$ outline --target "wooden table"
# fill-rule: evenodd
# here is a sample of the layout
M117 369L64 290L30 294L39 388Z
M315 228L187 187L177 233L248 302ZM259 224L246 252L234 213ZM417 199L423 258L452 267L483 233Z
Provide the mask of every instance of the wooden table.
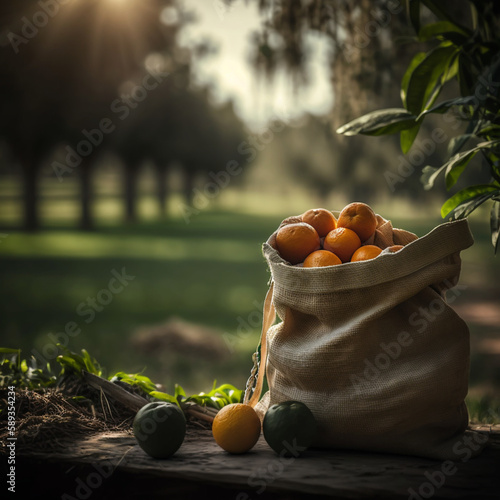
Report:
M310 450L303 457L282 459L269 448L262 437L254 449L247 454L234 456L222 451L215 443L209 431L190 428L182 447L174 456L166 460L156 460L149 457L139 448L133 436L122 432L95 435L67 446L59 451L50 453L41 450L23 455L17 469L17 485L23 495L16 498L51 499L72 499L181 498L185 500L214 498L239 500L276 498L281 499L325 498L350 499L372 498L391 499L425 498L442 499L500 499L500 425L475 427L490 434L489 444L480 456L465 462L456 462L454 474L447 475L440 473L442 462L412 457L349 451L330 451ZM430 481L431 474L435 485Z

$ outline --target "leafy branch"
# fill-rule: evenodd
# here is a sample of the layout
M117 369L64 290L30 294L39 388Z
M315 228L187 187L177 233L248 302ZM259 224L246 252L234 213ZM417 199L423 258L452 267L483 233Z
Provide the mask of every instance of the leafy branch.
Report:
M336 133L347 135L381 135L399 133L401 148L405 155L410 150L426 117L431 114L444 114L452 109L467 126L466 132L451 139L448 146L449 158L441 167L425 166L421 179L425 189L432 188L438 178L443 176L447 190L454 186L467 168L471 168L471 160L478 155L490 170L490 184L467 186L446 200L441 209L441 216L453 219L466 217L485 202L492 201L490 220L492 243L496 252L498 247L500 226L500 68L500 7L492 0L469 0L471 29L453 20L451 16L439 2L432 0L407 0L409 20L416 34L412 39L416 42L429 42L434 45L429 51L416 53L409 65L401 81L401 98L403 107L378 110L358 118L340 127ZM458 82L461 96L435 104L444 86L452 79ZM423 5L433 13L438 21L421 26L421 13Z

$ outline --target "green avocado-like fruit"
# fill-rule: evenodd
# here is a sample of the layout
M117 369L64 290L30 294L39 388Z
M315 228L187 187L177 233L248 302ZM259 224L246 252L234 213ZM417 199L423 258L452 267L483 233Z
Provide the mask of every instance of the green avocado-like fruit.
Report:
M288 401L271 406L266 413L263 422L263 432L265 440L272 449L281 456L292 456L297 457L310 447L316 437L317 429L317 423L310 409L303 403L296 401Z
M186 420L183 411L175 404L167 402L152 402L142 407L137 413L133 422L133 433L141 448L151 457L160 459L172 456L179 448L183 442L186 432Z

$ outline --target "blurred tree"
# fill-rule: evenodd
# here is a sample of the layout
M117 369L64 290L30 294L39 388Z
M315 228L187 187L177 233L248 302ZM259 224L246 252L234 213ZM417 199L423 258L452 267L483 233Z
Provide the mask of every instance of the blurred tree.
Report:
M243 125L234 112L231 103L219 108L211 104L210 88L192 89L190 85L190 58L173 55L156 55L163 58L163 64L173 68L170 77L155 89L113 137L111 146L124 163L127 174L125 179L126 203L126 216L128 221L136 220L136 178L139 167L146 161L154 162L158 177L157 195L161 214L165 213L167 191L166 180L168 167L174 163L181 165L184 176L183 192L187 203L192 204L197 178L208 179L210 172L216 173L225 168L226 162L237 155L237 147L243 136Z
M399 94L398 82L410 57L405 45L393 43L396 38L404 38L407 28L403 4L396 0L341 0L334 2L322 0L260 0L259 5L263 19L261 32L254 34L252 61L260 73L271 77L281 68L289 70L297 85L306 85L309 79L308 68L310 53L309 37L313 34L322 35L329 45L331 79L334 102L330 116L330 129L327 133L336 157L335 174L339 187L353 199L361 198L368 199L376 193L370 183L354 182L366 157L366 150L359 141L347 141L334 133L335 129L353 117L380 106L393 106L397 102ZM382 172L387 166L382 156L370 158L374 172ZM397 145L391 145L395 153Z
M3 118L0 132L21 164L24 182L25 227L32 230L38 227L36 180L40 165L57 144L67 144L65 162L58 165L60 179L77 169L81 173L82 227L90 227L90 168L96 152L101 150L118 125L117 115L111 106L117 96L120 85L132 75L142 72L145 78L144 60L149 53L174 43L178 26L162 24L160 15L165 8L171 8L175 0L151 0L146 3L135 0L116 1L112 0L73 1L64 3L21 0L14 3L1 2L0 11L0 100Z

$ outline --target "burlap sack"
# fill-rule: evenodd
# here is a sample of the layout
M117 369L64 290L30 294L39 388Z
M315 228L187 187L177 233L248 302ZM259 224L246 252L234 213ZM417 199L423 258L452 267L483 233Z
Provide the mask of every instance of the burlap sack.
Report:
M282 259L274 247L275 232L263 246L263 252L269 265L273 283L265 305L263 335L261 342L262 365L266 367L269 390L258 403L262 387L262 368L252 397L247 393L247 398L262 417L269 405L288 400L302 401L313 411L320 428L316 446L407 454L440 459L459 459L466 438L477 437L468 428L468 413L464 401L468 388L469 356L469 333L467 325L446 302L445 293L457 284L461 265L459 252L473 244L467 220L444 223L420 239L408 232L392 228L391 223L378 216L378 228L372 241L384 248L393 244L406 244L400 252L383 254L372 260L322 268L306 268L291 265ZM274 307L281 321L270 328L275 319ZM450 299L461 291L453 290L447 293ZM476 455L480 450L474 444L470 455ZM293 217L285 220L283 224L299 220Z

